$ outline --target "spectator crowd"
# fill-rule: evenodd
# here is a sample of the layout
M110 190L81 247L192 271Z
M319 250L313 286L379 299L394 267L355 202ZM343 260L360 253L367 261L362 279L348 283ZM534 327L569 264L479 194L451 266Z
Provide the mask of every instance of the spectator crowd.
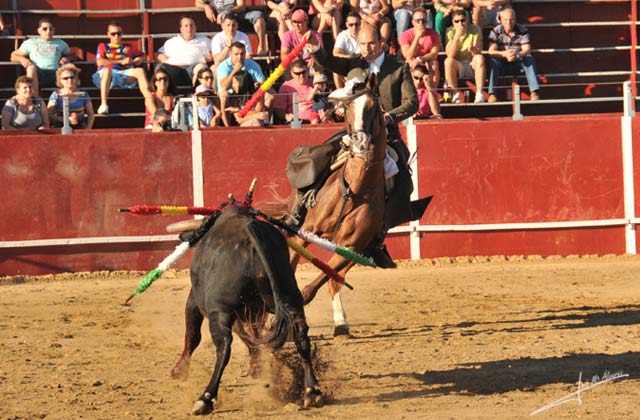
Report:
M270 51L279 51L282 60L306 38L313 37L313 45L331 44L329 51L334 57L357 58L366 46L357 36L363 24L375 28L387 54L394 54L408 67L418 96L419 108L415 118L441 118L440 102L495 102L499 100L496 88L500 76L525 74L531 100L540 99L536 66L528 30L516 21L516 13L507 0L434 0L432 8L424 8L419 0L311 0L308 7L299 7L296 0L266 0L264 11L246 8L243 0L196 0L194 4L202 10L208 22L221 29L211 38L199 34L195 18L182 15L178 22L178 33L159 47L152 64L134 44L123 41L125 27L116 20L106 26L106 40L97 46L95 58L96 70L90 79L99 91L98 116L119 110L109 108L109 95L113 88L138 89L145 100L145 128L155 131L174 130L179 123L204 127L227 126L259 126L291 123L316 124L341 120L340 112L326 112L332 107L326 98L332 88L342 88L345 83L344 77L330 72L314 60L309 48L303 48L274 88L270 89L243 117L238 113L266 79L259 61ZM74 128L93 128L95 116L91 98L80 85L80 69L72 63L77 60L66 42L56 37L52 18L43 18L38 22L37 35L24 41L11 55L11 61L20 65L23 75L15 81L15 95L6 101L2 110L2 129L39 129L63 126L67 106L69 124ZM193 102L179 102L177 92L189 90ZM278 46L269 46L268 29L277 34ZM247 30L256 34L258 46L253 50ZM54 89L46 101L40 97L41 89ZM461 85L463 80L469 80L473 97ZM483 27L490 29L488 39L483 38Z

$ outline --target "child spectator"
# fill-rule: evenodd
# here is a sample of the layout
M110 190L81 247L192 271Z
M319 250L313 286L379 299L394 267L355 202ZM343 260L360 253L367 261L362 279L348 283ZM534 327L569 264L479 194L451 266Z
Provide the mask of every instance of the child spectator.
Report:
M7 130L33 130L49 128L49 122L47 110L44 102L41 98L33 96L32 80L24 75L17 78L15 85L16 95L11 98L7 101L2 109L2 129Z
M149 88L145 72L142 67L134 67L141 65L145 60L143 53L128 43L122 43L122 25L117 21L113 21L108 24L107 33L110 39L108 43L99 43L96 54L96 62L98 69L92 78L94 85L100 89L101 104L96 112L101 115L109 114L109 110L107 100L110 90L115 86L120 88L133 89L137 87L145 98L149 95Z
M416 117L421 118L426 118L426 117L439 119L442 118L438 101L435 95L431 79L429 76L429 69L423 64L417 64L412 72L413 81L418 95L419 108Z
M91 99L86 91L79 90L79 69L72 64L65 64L56 71L56 84L60 89L54 90L49 98L47 106L50 120L55 127L62 127L64 124L64 103L63 98L68 97L69 117L69 123L73 129L81 128L92 129L95 117Z
M23 42L18 49L12 52L10 60L21 64L26 71L26 76L33 80L34 95L38 95L39 91L41 87L54 87L56 84L56 72L60 66L69 62L73 58L68 45L65 41L53 38L55 29L51 20L47 18L39 19L37 31L40 37L30 38Z
M325 111L332 107L327 96L329 92L327 90L327 84L328 80L326 74L318 73L313 76L313 88L309 95L308 99L312 100L312 111L318 114L318 122L334 122L325 116ZM313 120L311 124L314 124Z
M197 109L199 126L202 128L207 127L212 127L216 126L221 116L220 111L213 106L213 98L214 92L206 85L200 85L195 89L195 94L198 104Z

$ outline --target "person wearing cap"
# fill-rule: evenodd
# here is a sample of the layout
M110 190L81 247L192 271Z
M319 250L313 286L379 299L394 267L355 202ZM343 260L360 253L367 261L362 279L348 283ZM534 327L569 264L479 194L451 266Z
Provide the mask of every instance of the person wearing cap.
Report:
M304 10L298 9L293 12L292 17L292 22L294 29L287 31L284 35L281 47L281 60L284 61L287 56L302 40L305 35L308 31L308 15ZM312 58L308 51L303 48L298 57L306 62L308 67L313 67L314 63ZM317 44L322 45L322 41L321 34L314 31L314 37Z
M328 93L327 88L328 79L326 75L322 73L316 73L313 78L313 88L309 95L308 99L312 101L312 111L318 113L320 123L321 122L329 122L325 116L325 111L331 107L330 103L327 96Z
M409 158L409 151L401 136L398 126L399 122L414 115L418 110L418 97L413 81L409 65L400 61L395 57L384 52L384 44L376 27L368 24L363 24L358 34L358 42L362 51L359 57L333 57L317 42L311 30L306 34L309 51L318 64L326 69L347 77L347 80L357 77L364 81L372 74L376 74L376 87L388 132L388 144L397 152L399 172L395 176L395 187L387 201L385 216L385 231L380 234L383 241L387 229L414 219L411 207L410 197L413 187L407 162ZM371 253L378 266L391 268L395 266L383 245L379 248L377 243Z
M283 83L279 90L274 103L274 112L277 118L283 123L290 123L294 119L292 94L297 92L298 98L298 118L304 123L318 124L319 118L318 113L312 111L313 99L312 92L314 88L311 80L309 76L309 72L305 62L301 59L296 59L291 66L291 79Z
M217 123L221 116L221 112L213 107L213 96L215 93L206 85L199 85L195 91L197 102L198 123L201 128L208 127L213 127L217 125Z

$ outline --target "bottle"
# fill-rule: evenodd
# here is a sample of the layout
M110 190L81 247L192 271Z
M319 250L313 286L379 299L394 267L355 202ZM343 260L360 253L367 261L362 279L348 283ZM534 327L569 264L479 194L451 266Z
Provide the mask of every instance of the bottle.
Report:
M447 82L445 81L443 85L443 90L444 88L443 95L443 100L445 103L449 103L451 100L451 95Z

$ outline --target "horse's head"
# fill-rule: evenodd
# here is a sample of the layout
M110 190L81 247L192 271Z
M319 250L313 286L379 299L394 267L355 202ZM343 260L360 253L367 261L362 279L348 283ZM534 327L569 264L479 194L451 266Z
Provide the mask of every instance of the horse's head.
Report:
M345 106L345 120L351 141L351 151L359 154L367 151L371 144L372 140L384 135L384 119L375 92L376 74L366 75L366 71L359 69L359 74L349 78L344 87L333 92L329 96L329 100L338 106Z

